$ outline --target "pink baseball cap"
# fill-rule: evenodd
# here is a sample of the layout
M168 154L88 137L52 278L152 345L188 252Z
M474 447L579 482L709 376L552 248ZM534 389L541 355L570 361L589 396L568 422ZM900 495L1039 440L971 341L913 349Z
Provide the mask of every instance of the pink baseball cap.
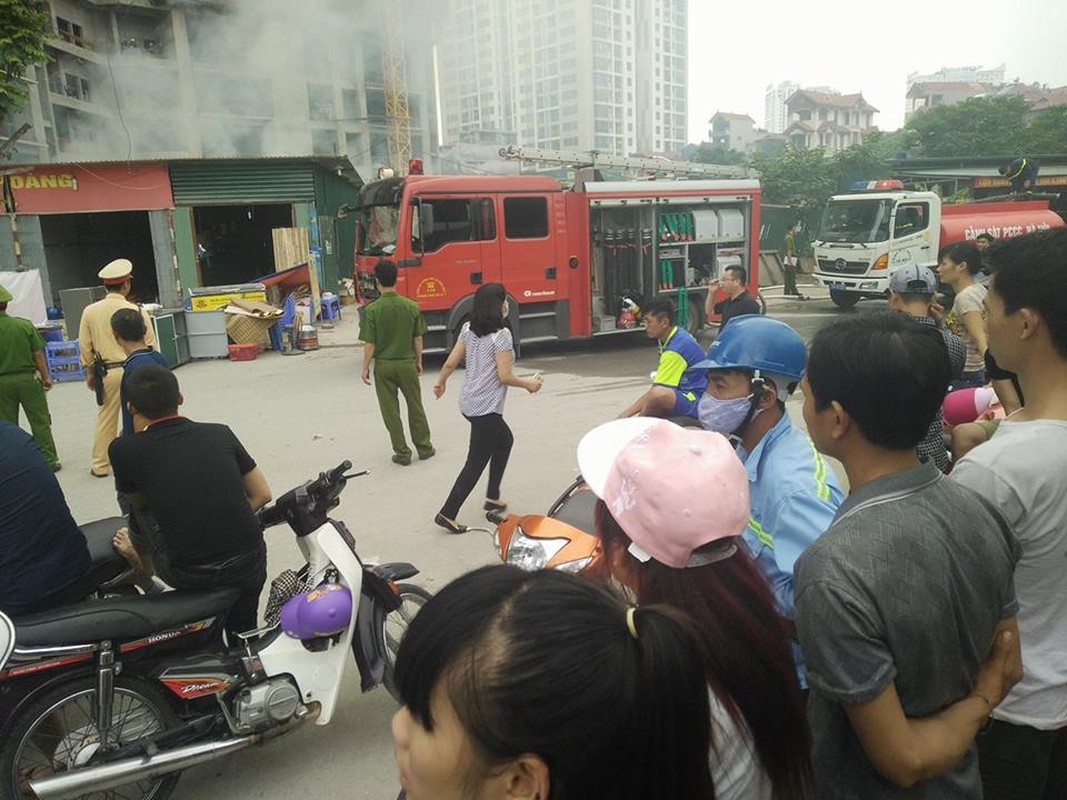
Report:
M750 518L749 486L746 471L727 439L719 433L682 427L662 419L635 417L605 423L588 432L579 443L577 456L581 474L592 491L600 498L632 542L630 553L643 562L650 558L676 569L701 565L716 560L693 552L710 542L742 535Z

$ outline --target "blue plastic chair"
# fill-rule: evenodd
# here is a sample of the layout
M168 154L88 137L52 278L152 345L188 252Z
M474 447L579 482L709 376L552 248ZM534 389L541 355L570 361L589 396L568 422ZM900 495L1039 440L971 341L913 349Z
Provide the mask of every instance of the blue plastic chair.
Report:
M293 324L295 317L296 298L295 293L290 293L286 298L283 304L283 314L271 328L269 332L272 348L279 351L282 350L281 332L284 326Z

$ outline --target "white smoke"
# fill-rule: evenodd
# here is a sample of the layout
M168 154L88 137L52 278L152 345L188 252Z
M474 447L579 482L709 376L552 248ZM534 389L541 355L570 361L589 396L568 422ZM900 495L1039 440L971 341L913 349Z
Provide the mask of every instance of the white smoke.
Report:
M108 114L71 114L60 156L63 160L115 160L161 158L344 154L357 162L368 162L373 138L380 143L385 121L381 90L382 4L401 3L406 66L418 130L432 130L431 52L432 26L423 0L239 0L219 1L169 0L175 15L153 15L131 6L111 6L110 12L96 8L95 14L113 13L120 40L119 49L111 54L103 41L96 49L105 62L93 65L92 104ZM376 124L377 137L367 126L369 116ZM365 94L368 83L379 88Z

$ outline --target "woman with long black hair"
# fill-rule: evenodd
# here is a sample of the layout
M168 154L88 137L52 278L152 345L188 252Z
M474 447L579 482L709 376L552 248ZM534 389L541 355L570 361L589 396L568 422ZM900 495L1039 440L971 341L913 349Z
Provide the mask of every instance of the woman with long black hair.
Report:
M740 539L750 515L748 481L745 468L724 436L710 431L685 429L664 420L638 417L606 423L587 433L578 446L578 462L583 477L596 496L596 531L604 551L597 563L600 575L625 586L639 604L660 604L682 610L693 620L702 640L712 719L712 737L709 759L717 800L806 800L814 796L809 737L803 702L790 647L790 629L778 611L770 588Z
M513 444L513 435L503 416L507 387L514 386L535 394L543 384L539 376L519 377L513 373L514 349L512 334L505 324L508 308L506 290L500 283L482 285L476 292L469 322L465 324L433 387L434 394L439 399L444 395L448 379L462 360L466 359L466 371L460 395L460 410L471 426L467 459L439 513L434 518L435 523L451 533L465 533L469 528L455 522L461 507L473 490L488 464L489 474L484 510L492 512L503 512L507 504L500 499L500 486Z
M531 571L500 565L482 568L451 582L426 603L408 628L397 654L395 680L403 704L392 720L399 779L408 800L468 800L488 798L519 800L710 800L718 797L712 786L708 760L710 719L700 642L690 621L673 607L628 606L619 593L573 575L551 570Z

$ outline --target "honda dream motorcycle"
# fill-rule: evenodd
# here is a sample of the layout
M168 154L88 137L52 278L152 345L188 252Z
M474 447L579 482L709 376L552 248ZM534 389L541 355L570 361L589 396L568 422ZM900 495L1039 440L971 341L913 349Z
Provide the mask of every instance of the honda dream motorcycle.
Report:
M327 724L333 715L350 650L354 654L364 693L382 683L392 694L392 668L402 632L430 594L416 586L399 582L418 574L408 563L363 564L357 555L354 538L343 522L328 518L347 482L351 462L346 462L290 491L259 513L264 528L288 522L307 562L298 572L286 571L273 582L264 627L241 635L237 646L225 647L221 634L225 614L239 592L230 588L108 596L12 620L0 613L0 800L35 797L47 800L87 797L164 800L172 791L182 770L275 738L305 723ZM115 580L122 570L102 547L94 549L103 581Z

